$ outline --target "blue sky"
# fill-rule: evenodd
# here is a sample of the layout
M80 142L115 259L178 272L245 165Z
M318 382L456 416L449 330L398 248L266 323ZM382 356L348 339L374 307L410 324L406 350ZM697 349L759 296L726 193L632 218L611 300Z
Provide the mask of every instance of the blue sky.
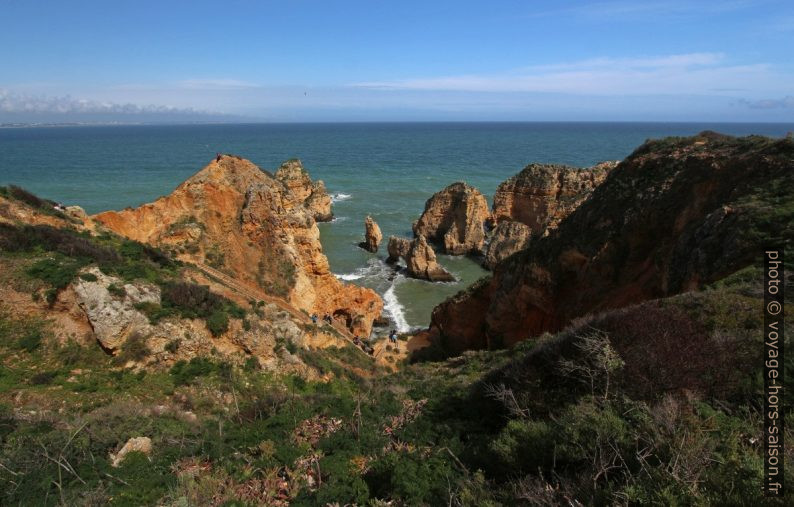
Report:
M268 121L523 120L794 121L794 1L635 1L613 0L590 2L466 1L314 1L306 0L205 2L199 1L84 1L54 2L0 0L4 20L0 43L0 122L151 119L244 119Z

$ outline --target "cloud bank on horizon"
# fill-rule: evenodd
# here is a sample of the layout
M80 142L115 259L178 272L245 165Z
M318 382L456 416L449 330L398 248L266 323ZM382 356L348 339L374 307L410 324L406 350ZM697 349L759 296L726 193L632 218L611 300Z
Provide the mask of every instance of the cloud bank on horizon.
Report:
M198 0L189 13L173 5L124 4L113 18L103 14L99 3L87 0L38 10L26 2L9 5L12 22L0 36L0 43L7 47L49 17L54 29L0 56L0 67L13 71L0 76L0 121L261 121L518 120L794 121L794 7L784 2L739 0L719 2L540 2L527 6L523 2L501 1L487 7L476 1L424 3L409 0L398 5L379 5L353 0L337 4L222 4ZM219 11L224 15L219 33L214 33ZM148 37L139 37L143 25Z

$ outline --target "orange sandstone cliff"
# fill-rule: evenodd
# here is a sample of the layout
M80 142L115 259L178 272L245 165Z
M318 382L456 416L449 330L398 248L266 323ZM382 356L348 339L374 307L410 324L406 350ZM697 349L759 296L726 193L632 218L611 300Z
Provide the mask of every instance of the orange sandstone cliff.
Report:
M737 138L706 132L694 137L665 139L644 144L614 169L586 200L546 236L532 240L525 250L496 265L493 275L439 305L433 311L430 332L450 354L472 349L504 347L549 332L557 331L577 317L700 288L759 261L764 245L790 245L794 240L794 207L789 189L794 185L794 140L756 137ZM529 206L521 222L540 223L536 218L549 214ZM510 205L505 198L496 209L516 208L515 197Z
M176 188L170 195L133 209L103 212L92 217L94 221L123 236L160 247L181 260L220 271L242 283L282 298L292 305L309 313L328 314L358 336L369 336L374 319L381 315L383 303L374 291L340 282L330 271L327 259L323 253L316 221L331 219L330 200L321 182L313 183L299 161L288 161L273 175L242 158L227 155L215 160Z

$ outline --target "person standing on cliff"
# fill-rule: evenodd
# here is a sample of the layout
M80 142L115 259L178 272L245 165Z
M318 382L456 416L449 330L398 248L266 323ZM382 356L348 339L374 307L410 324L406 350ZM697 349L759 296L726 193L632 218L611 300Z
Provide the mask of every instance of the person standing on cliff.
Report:
M388 337L389 341L392 343L396 344L397 342L397 334L396 330L392 329Z

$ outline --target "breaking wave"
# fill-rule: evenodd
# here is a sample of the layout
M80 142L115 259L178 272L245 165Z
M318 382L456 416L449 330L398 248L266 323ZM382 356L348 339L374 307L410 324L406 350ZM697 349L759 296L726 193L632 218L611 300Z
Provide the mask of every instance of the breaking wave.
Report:
M352 195L343 193L334 193L336 194L332 194L331 199L332 203L334 203L344 201L349 199L353 196Z

